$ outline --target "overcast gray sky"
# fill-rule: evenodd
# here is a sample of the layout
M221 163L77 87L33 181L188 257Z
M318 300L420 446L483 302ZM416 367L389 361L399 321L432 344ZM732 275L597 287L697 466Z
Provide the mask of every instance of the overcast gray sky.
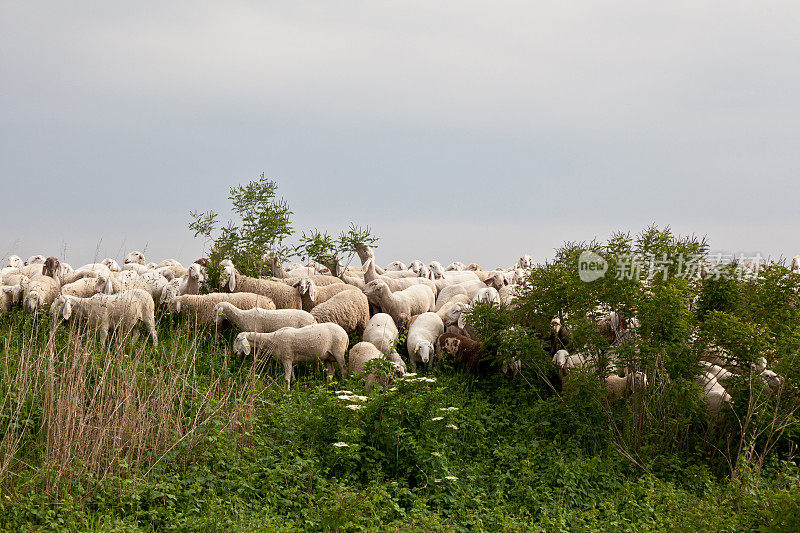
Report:
M108 255L120 258L131 249L143 249L150 258L196 259L203 247L186 228L190 209L228 211L227 190L264 172L276 180L300 230L317 227L336 233L352 222L370 226L381 239L377 260L476 261L490 267L513 263L524 251L543 261L561 241L605 238L614 230L638 231L651 223L672 226L677 232L707 234L714 249L788 256L800 254L800 36L800 2L319 2L0 2L0 179L4 198L0 253L62 255L75 266Z

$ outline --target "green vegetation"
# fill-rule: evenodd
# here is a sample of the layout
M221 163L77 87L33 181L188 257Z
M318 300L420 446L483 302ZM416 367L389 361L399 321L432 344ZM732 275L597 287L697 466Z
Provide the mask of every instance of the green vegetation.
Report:
M287 393L275 363L256 364L231 353L234 330L225 331L215 343L212 332L168 315L159 318L159 347L114 336L102 347L93 332L76 323L51 331L49 314L34 316L18 308L0 318L0 529L55 531L396 531L800 531L800 471L794 458L800 439L797 422L800 339L800 277L774 264L740 280L741 265L730 265L701 280L663 269L649 280L616 273L647 272L653 257L682 264L689 255L702 262L708 246L698 239L676 237L667 229L649 228L635 238L620 233L605 243L569 243L557 250L553 261L532 269L512 309L481 304L468 319L484 343L488 366L516 354L524 361L523 374L513 378L493 370L477 376L439 360L428 372L364 393L360 375L328 384L320 367L299 365L297 384ZM612 402L603 383L608 367L574 374L563 389L550 357L562 347L608 361L614 351L622 365L647 373L649 387ZM719 417L709 416L698 381L699 357L711 350L724 351L743 371L728 387L733 399ZM309 251L341 257L366 235L356 226L336 241L317 231L302 241ZM597 326L598 316L611 310L639 321L638 333L617 347ZM590 283L579 281L578 256L589 248L609 262L608 275ZM784 380L776 392L763 385L748 369L762 355ZM558 318L569 334L555 334L552 319ZM265 239L254 254L281 241Z

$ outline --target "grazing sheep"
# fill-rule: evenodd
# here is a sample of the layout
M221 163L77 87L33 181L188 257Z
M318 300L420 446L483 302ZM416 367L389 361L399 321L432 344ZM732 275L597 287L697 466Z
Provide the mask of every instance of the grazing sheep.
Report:
M304 311L310 312L315 306L325 302L338 293L345 291L360 291L357 287L344 283L340 283L318 287L314 280L310 278L302 278L294 283L292 286L297 289L302 299L302 307Z
M59 296L54 302L50 309L54 322L54 327L60 319L67 320L74 314L81 319L86 320L93 326L99 328L101 343L105 343L110 328L120 328L121 334L129 334L139 322L144 323L151 336L155 348L158 344L154 315L154 304L152 298L148 292L137 289L113 295L98 294L88 298L80 298L64 295ZM138 331L133 330L133 337L135 341L138 336Z
M379 350L370 342L359 342L350 349L348 360L348 367L351 375L357 375L365 371L365 368L368 362L374 360L380 360L384 358L384 354ZM389 379L383 379L379 381L377 376L373 373L369 373L366 377L365 387L366 391L370 391L374 383L378 380L385 388L389 383ZM392 361L395 376L401 378L405 373L405 368L400 366L394 361Z
M390 359L402 367L405 372L406 366L396 351L396 345L399 338L399 331L391 316L385 313L377 313L369 320L362 336L363 341L371 343L382 353L389 355Z
M609 399L613 400L622 398L627 393L632 393L644 388L647 386L647 378L645 374L641 372L633 372L624 377L613 374L609 374L605 380L607 388L609 392Z
M345 355L349 342L348 333L335 323L311 324L301 328L283 328L271 333L242 332L237 335L233 345L234 353L248 356L252 352L274 358L283 364L288 390L294 377L293 366L295 362L308 362L323 361L326 366L329 380L333 380L334 372L333 361L337 363L343 378L347 375L345 364Z
M219 302L214 308L215 322L215 337L222 322L226 320L233 324L239 331L263 333L270 333L284 327L300 328L317 322L310 313L302 310L292 309L269 310L255 307L247 310L240 309L229 302Z
M153 298L154 302L160 302L164 289L169 282L166 278L157 272L152 270L148 270L140 275L141 280L146 283Z
M239 274L235 267L226 265L220 277L220 287L232 293L237 292L243 292L259 294L270 298L275 304L277 308L284 309L302 309L302 299L299 292L293 287L282 282L250 277Z
M19 305L23 294L23 287L21 283L19 283L12 285L6 285L0 286L0 316L9 311L11 307Z
M411 316L434 310L435 306L434 294L430 287L418 285L399 291L394 292L384 280L374 280L367 283L364 291L370 302L380 307L382 311L390 315L398 323L401 313Z
M214 325L216 317L214 309L217 304L224 301L232 304L243 311L257 307L269 310L276 309L273 301L266 296L249 293L242 292L238 293L213 293L201 295L179 295L167 303L167 311L171 313L185 314L195 318L200 323L206 325Z
M128 264L137 264L142 266L146 265L146 261L145 257L143 253L139 251L131 251L124 259L123 264L127 265Z
M483 360L485 356L482 345L478 342L456 333L444 333L438 337L436 344L436 353L443 357L446 354L450 356L456 366L466 367L469 370L475 372L484 372L488 370L488 366Z
M361 291L353 290L346 290L334 295L326 301L313 307L311 313L318 323L331 322L337 324L349 333L355 331L361 336L370 318L368 298Z
M51 277L39 275L30 279L26 282L22 284L23 290L23 300L24 306L34 312L39 309L45 306L49 306L58 296L60 291L59 283Z
M416 363L419 361L427 365L431 362L435 349L435 344L440 335L444 333L445 326L441 318L436 313L430 312L426 312L419 315L409 327L407 338L407 349L410 363L412 368L416 368Z
M707 405L709 413L714 417L718 416L723 405L726 403L730 404L731 397L726 390L715 378L710 372L703 372L699 378L700 382L703 386L703 392Z

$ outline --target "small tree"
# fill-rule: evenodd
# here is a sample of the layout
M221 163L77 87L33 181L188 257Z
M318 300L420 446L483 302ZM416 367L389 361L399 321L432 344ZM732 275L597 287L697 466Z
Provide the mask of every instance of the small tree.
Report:
M224 259L232 260L239 271L247 275L259 275L265 270L261 256L269 252L281 254L286 252L282 242L294 233L290 220L291 213L285 200L276 198L277 184L262 173L259 177L245 185L232 187L228 198L231 200L234 213L239 217L238 221L230 220L227 225L220 228L217 237L212 236L217 229L218 214L213 211L200 212L190 211L192 219L189 225L195 237L203 236L210 247L208 251L209 263L208 268L209 282L213 284L217 282L220 270L219 263Z
M312 259L327 266L334 275L338 275L342 266L347 266L355 255L357 245L376 247L378 238L372 235L369 226L363 228L351 223L347 231L342 231L336 240L328 234L317 229L303 235L300 239L300 243L295 249L295 254L300 256L304 259Z

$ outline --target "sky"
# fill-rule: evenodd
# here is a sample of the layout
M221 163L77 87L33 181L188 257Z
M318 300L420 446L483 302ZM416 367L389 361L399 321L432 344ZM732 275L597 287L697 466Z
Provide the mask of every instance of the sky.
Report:
M138 249L154 260L172 257L188 263L203 254L203 243L188 230L189 211L212 209L229 217L228 189L264 173L276 181L299 233L316 227L336 234L351 223L369 226L380 239L376 255L379 265L398 260L478 262L485 267L512 265L524 252L544 262L562 242L607 238L614 230L637 232L652 224L670 226L676 233L706 235L713 249L781 258L800 254L800 41L800 3L786 2L350 2L49 2L0 0L0 167L4 220L0 227L0 256L56 255L75 266Z

